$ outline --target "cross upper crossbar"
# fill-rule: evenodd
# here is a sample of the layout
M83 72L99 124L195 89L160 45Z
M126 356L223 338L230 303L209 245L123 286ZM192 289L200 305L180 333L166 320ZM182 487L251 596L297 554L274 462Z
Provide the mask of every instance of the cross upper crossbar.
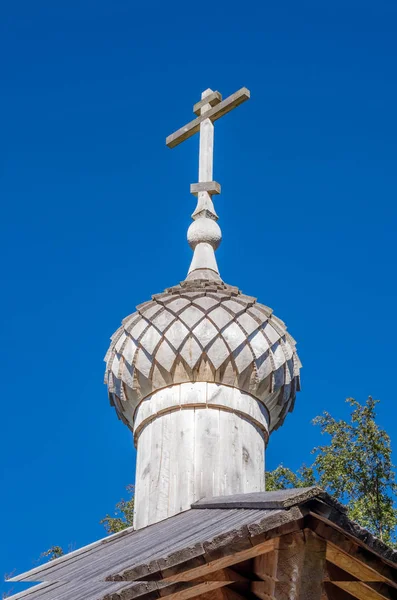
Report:
M213 122L220 118L250 98L250 91L244 87L239 90L214 106L209 110L199 116L166 138L166 144L169 148L173 148L192 136L200 130L200 125L205 119L209 119ZM200 111L201 107L202 101L193 108Z

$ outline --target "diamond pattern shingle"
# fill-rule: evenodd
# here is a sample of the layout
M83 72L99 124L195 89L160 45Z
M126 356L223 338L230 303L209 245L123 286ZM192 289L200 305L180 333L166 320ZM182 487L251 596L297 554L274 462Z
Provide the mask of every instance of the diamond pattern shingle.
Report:
M164 386L191 381L206 381L222 383L238 386L260 400L270 411L272 428L277 428L283 415L293 404L296 389L299 389L299 376L300 362L295 349L295 341L287 332L284 323L272 315L272 310L226 284L195 281L186 281L162 294L154 295L152 300L139 306L139 312L128 316L112 338L112 343L105 358L107 365L105 380L108 385L110 397L120 417L132 427L128 417L143 398ZM121 396L128 399L128 410L122 408L127 403L119 401Z

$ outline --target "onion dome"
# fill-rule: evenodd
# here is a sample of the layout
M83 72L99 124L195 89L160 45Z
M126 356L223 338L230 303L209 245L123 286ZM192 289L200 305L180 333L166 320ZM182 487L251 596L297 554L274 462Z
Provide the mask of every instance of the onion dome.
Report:
M284 323L274 315L271 309L257 302L255 298L243 294L236 288L221 282L198 279L184 282L161 293L137 307L137 311L127 317L114 335L105 359L107 363L106 378L111 402L115 407L120 418L132 429L135 410L140 401L159 389L179 383L200 381L213 382L235 387L252 395L264 404L268 410L270 418L270 431L282 424L287 411L292 411L296 392L299 388L299 372L300 364L295 348L295 341L287 331Z

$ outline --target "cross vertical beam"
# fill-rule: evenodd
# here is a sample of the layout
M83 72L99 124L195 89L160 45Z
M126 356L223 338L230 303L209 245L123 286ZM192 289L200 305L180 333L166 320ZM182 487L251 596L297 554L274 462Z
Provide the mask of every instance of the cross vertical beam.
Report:
M211 119L207 118L200 123L199 163L199 175L198 182L211 182L213 178L213 159L214 137L214 126ZM200 115L203 115L211 109L211 104L207 103L202 106L200 110ZM202 101L207 97L212 95L212 90L208 89L201 94Z

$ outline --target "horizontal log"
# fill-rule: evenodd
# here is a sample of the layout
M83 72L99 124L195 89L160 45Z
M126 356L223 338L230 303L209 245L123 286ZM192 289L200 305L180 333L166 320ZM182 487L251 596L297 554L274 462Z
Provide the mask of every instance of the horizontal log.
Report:
M229 568L224 568L191 581L186 582L168 583L164 581L158 583L160 596L166 600L181 600L194 597L211 592L232 583L240 583L247 582L249 579Z
M379 577L378 581L384 582L396 589L397 589L397 579L396 566L392 567L388 564L370 548L369 548L360 540L345 531L334 522L314 513L310 513L310 527L314 530L316 534L327 540L329 546L333 545L340 551L352 559L348 567L352 570L353 558L355 561L355 568L357 568L356 561L369 569ZM347 571L348 562L345 560L343 568ZM367 576L370 571L366 571Z
M360 582L352 581L333 581L332 583L338 587L342 589L359 600L385 600L386 597L379 593L375 590L364 583Z
M387 583L389 580L376 570L368 566L351 555L344 552L335 545L330 542L327 542L326 559L340 568L349 573L361 581L366 582L383 582Z
M219 570L255 557L270 551L274 550L274 540L269 540L257 545L230 555L219 558L208 563L194 568L188 571L173 574L167 577L166 572L163 573L165 582L170 582L189 581L201 577L208 577L209 574Z
M172 593L164 597L168 600L187 600L193 598L202 594L205 594L225 586L229 585L230 582L226 580L227 581L206 581L194 586L189 587L178 592Z

